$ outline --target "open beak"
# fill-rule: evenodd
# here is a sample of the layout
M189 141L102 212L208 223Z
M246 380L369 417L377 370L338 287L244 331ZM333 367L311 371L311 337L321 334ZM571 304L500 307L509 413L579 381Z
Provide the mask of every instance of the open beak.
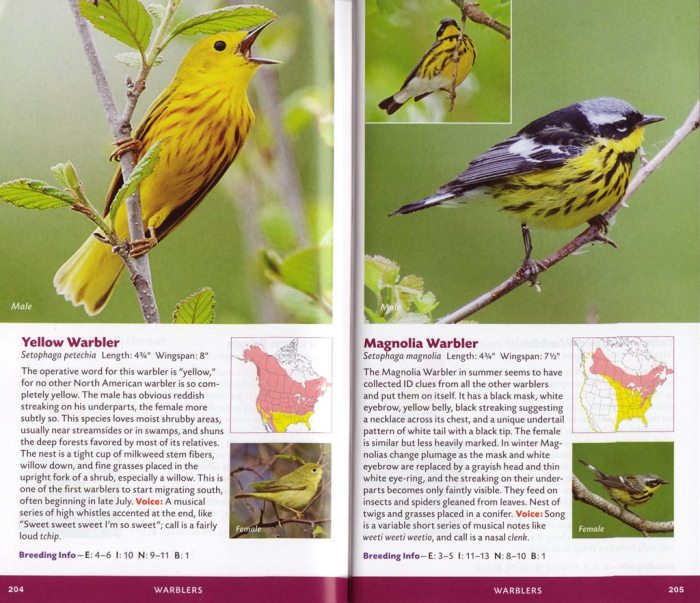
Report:
M644 115L639 123L640 126L644 126L648 125L652 123L663 121L666 117L655 115Z
M253 44L262 30L268 26L273 21L271 20L256 27L250 31L248 33L240 44L240 51L243 57L249 62L257 64L278 64L281 62L272 59L256 58L251 56L251 49Z

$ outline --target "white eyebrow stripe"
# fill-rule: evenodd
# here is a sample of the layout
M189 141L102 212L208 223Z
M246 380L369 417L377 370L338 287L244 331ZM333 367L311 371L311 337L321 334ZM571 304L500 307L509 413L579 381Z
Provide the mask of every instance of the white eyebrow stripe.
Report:
M522 137L507 148L509 153L518 155L531 162L541 162L541 160L532 158L531 155L542 150L546 150L552 153L562 154L566 152L559 146L555 145L545 145L539 144L530 138Z
M624 117L617 113L597 113L588 111L584 111L587 118L590 123L597 125L604 125L614 123L620 121L624 119Z

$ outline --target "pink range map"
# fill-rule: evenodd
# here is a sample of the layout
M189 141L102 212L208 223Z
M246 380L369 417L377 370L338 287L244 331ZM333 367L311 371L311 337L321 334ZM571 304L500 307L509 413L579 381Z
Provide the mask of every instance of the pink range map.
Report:
M328 383L324 377L319 376L300 382L291 377L286 369L280 363L276 356L269 354L258 345L252 345L244 350L243 358L244 362L251 362L256 366L259 390L256 401L256 407L267 429L276 432L284 432L292 424L302 423L311 430L310 419L314 412L315 406L326 390Z

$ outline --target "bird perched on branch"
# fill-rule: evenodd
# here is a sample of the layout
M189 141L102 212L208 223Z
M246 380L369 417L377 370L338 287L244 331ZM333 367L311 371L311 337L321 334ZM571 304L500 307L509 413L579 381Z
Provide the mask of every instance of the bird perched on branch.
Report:
M620 507L636 515L636 514L629 510L628 505L636 506L646 503L662 485L669 485L669 483L658 476L653 474L635 475L606 475L593 466L579 458L579 462L596 475L596 481L603 485L611 499Z
M540 117L523 128L515 135L495 145L471 161L465 171L439 188L436 194L399 208L390 215L407 214L438 205L451 206L478 196L488 196L499 202L502 210L520 221L526 255L520 270L534 285L539 268L531 258L532 247L528 225L562 229L572 228L587 222L600 224L606 233L608 224L602 215L622 198L628 186L633 161L642 143L645 126L663 120L660 116L642 114L624 100L603 97L579 102ZM601 240L615 244L601 235Z
M254 498L267 501L293 511L299 518L307 506L311 504L318 490L323 474L323 466L316 463L306 463L295 470L275 480L271 480L256 482L249 484L256 492L235 495L235 498Z
M454 19L442 19L436 34L436 41L422 57L406 79L399 91L379 103L379 107L390 115L394 113L405 103L412 98L417 102L434 92L442 90L448 92L451 97L455 93L454 89L464 81L472 69L476 59L476 50L472 41L461 29Z
M152 173L141 182L140 189L144 230L149 234L147 240L131 242L132 255L143 254L174 229L206 196L227 170L241 149L255 118L247 97L248 84L260 65L279 62L251 56L251 47L258 36L271 20L247 32L222 32L203 39L192 47L181 63L172 81L151 106L133 138L122 141L115 155L134 149L137 161L156 143L161 142L159 158ZM82 305L89 316L100 313L109 299L125 264L96 231L55 274L54 283L57 292L77 306ZM112 226L120 240L128 240L127 206L123 203L118 209ZM109 215L111 204L123 181L121 170L117 170L108 192L105 215Z

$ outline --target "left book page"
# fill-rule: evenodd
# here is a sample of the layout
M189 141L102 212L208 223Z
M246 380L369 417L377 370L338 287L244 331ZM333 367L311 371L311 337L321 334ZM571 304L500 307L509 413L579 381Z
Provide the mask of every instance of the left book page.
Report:
M347 598L348 541L350 242L350 224L351 56L351 3L347 0L267 0L255 6L223 1L168 0L159 5L133 0L75 0L23 3L0 0L1 51L0 138L0 373L2 377L0 544L0 601L164 601L276 600L333 603ZM140 191L141 221L129 195ZM140 256L150 263L150 285ZM117 110L104 111L112 95Z

